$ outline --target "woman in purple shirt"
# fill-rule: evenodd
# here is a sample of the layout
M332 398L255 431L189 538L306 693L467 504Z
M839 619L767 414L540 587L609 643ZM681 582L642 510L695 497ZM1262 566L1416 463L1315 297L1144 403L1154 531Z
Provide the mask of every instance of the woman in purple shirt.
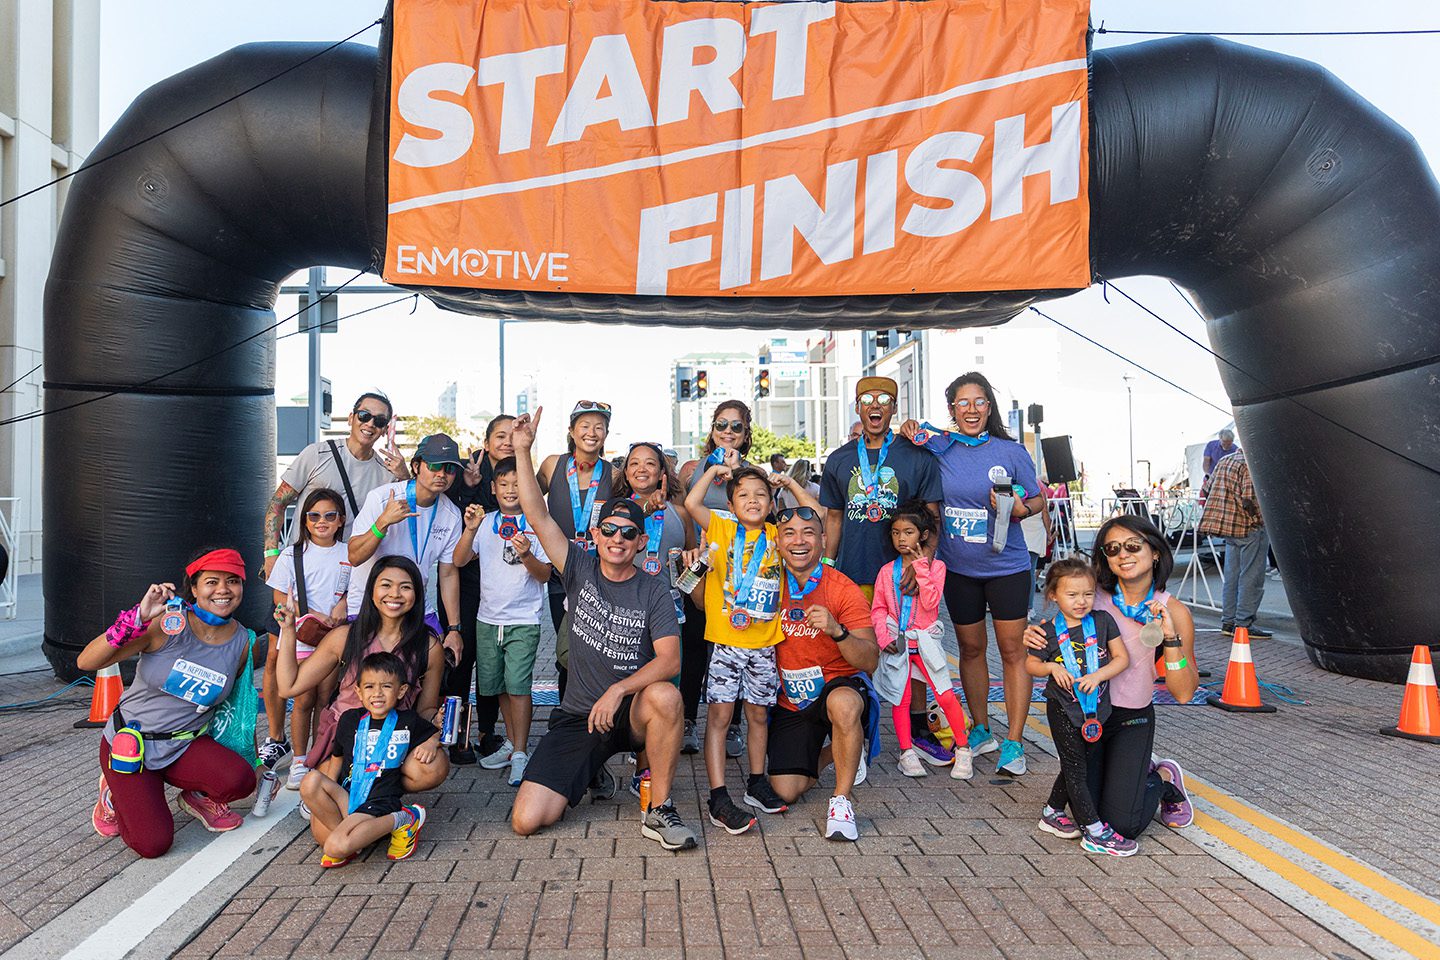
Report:
M1026 766L1021 738L1031 699L1032 681L1025 669L1026 653L1022 639L1028 614L1031 585L1029 556L1019 522L1044 508L1044 500L1029 452L1008 436L991 384L981 373L971 371L957 378L945 390L955 431L939 431L911 420L901 426L903 436L937 456L943 484L942 532L937 553L947 568L944 596L961 651L960 670L962 686L975 723L967 741L974 757L1000 749L997 770L1013 775L1025 774ZM990 732L986 708L989 690L985 617L989 611L1003 663L1007 732L1002 746ZM997 517L997 487L1011 486L1014 498L1006 517Z

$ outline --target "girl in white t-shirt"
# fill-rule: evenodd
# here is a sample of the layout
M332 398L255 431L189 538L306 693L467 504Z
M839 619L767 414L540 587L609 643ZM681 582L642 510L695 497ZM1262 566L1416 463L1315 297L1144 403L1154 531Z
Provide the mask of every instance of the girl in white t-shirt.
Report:
M346 600L352 568L348 558L348 544L339 538L346 521L342 497L335 491L321 487L308 495L300 511L299 542L282 550L266 583L273 589L277 610L283 607L292 589L300 607L297 625L297 660L306 659L329 628L346 621ZM297 790L308 769L301 758L305 755L311 734L317 692L310 690L293 699L290 726L294 755L286 787ZM271 718L271 736L261 748L262 760L284 714L284 699L266 690L266 709ZM300 555L301 576L297 585L296 562L297 548Z

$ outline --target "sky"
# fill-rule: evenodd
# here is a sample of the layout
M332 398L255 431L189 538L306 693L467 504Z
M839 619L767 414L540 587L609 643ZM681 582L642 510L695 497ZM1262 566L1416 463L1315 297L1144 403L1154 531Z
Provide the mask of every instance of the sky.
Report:
M271 40L333 41L351 34L384 11L381 0L252 0L244 5L148 0L143 4L110 1L102 5L100 119L103 132L147 86L241 43ZM538 398L558 413L582 396L607 399L616 405L617 436L663 440L670 435L669 371L671 358L697 350L753 350L766 339L760 332L693 328L510 323L506 329L508 393L541 369L575 371L561 395ZM1135 459L1151 461L1157 473L1181 461L1184 443L1201 441L1229 422L1230 416L1185 395L1062 331L1062 382L1029 387L1047 409L1046 434L1070 434L1094 481L1104 485L1128 478L1126 373L1132 375ZM496 321L446 314L422 299L412 315L410 302L342 322L342 334L324 336L322 370L334 382L337 404L373 385L383 384L401 413L433 413L446 382L458 378L496 383ZM1432 162L1440 153L1440 113L1434 110L1435 65L1440 59L1440 36L1241 38L1243 42L1318 62L1409 130ZM1179 31L1305 31L1440 28L1440 10L1411 0L1380 0L1362 5L1336 0L1313 0L1302 5L1214 0L1192 4L1092 0L1092 22L1112 29ZM1109 304L1098 287L1040 306L1045 312L1123 353L1220 408L1229 409L1213 359L1112 293ZM1178 291L1159 278L1136 278L1120 283L1133 296L1203 342L1205 328ZM276 393L281 403L306 391L306 338L296 336L279 342ZM454 348L402 359L374 347L399 324L416 336ZM341 296L341 316L384 301L385 297ZM1096 48L1143 41L1145 37L1097 35ZM1027 312L1008 326L1048 328L1048 321ZM276 312L282 317L295 309L293 298L282 297ZM630 349L616 358L612 349L618 333ZM615 357L600 373L593 364L597 355ZM378 27L360 39L376 43ZM332 283L350 275L331 270Z

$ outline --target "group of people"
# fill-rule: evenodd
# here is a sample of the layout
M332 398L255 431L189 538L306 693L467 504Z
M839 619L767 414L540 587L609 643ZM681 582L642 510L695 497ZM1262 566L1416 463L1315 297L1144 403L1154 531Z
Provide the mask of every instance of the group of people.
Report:
M582 400L570 411L566 452L538 459L533 448L542 412L492 420L481 448L465 458L447 435L424 437L408 462L394 451L392 405L381 393L366 393L352 406L348 438L311 445L287 469L265 516L265 579L275 604L268 643L235 622L248 571L235 549L204 550L179 584L157 583L80 654L87 671L138 656L136 676L102 737L95 828L149 857L169 849L174 827L163 788L180 787L180 804L216 832L242 822L229 805L256 791L256 768L217 742L211 726L249 662L266 648L259 770L298 789L325 867L338 867L388 835L391 859L411 856L427 812L405 796L438 786L456 763L505 770L516 791L510 822L520 836L549 827L589 793L616 791L605 764L615 754L633 754L642 835L673 851L697 845L671 794L680 754L704 751L710 820L733 835L787 809L835 767L824 836L856 840L855 789L879 751L882 702L890 705L902 774L918 778L935 766L968 780L978 757L994 752L999 773L1026 775L1023 733L1035 678L1047 678L1047 713L1063 766L1038 826L1098 853L1126 856L1153 817L1180 828L1192 817L1179 764L1153 759L1155 677L1183 701L1197 688L1190 613L1164 590L1173 562L1165 538L1143 518L1115 517L1099 530L1094 563L1055 563L1045 591L1061 612L1048 623L1028 625L1034 566L1019 525L1047 508L1029 453L1007 435L990 382L973 371L949 384L945 425L906 421L895 428L897 385L886 377L862 377L856 389L859 435L829 455L817 489L808 470L751 464L751 410L739 399L719 403L699 458L677 465L656 443L634 443L615 465L604 457L613 412L607 403ZM532 680L546 608L556 628L561 701L531 752ZM990 729L987 615L1003 662L1004 728ZM446 697L467 704L474 683L478 740L471 741L468 708L442 745ZM963 703L955 694L943 638L942 600L956 632ZM742 801L729 794L728 758L744 763ZM933 697L950 736L931 732L927 703ZM292 542L281 540L286 509L298 503ZM703 745L696 722L705 703Z

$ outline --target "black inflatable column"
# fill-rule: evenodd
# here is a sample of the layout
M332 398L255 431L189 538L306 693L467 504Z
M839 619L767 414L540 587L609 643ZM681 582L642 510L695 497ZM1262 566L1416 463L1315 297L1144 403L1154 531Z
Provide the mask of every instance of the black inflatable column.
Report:
M261 569L261 518L275 481L274 334L265 333L212 359L201 359L272 325L278 283L295 270L317 264L370 266L365 217L367 145L376 60L373 48L343 46L228 105L79 175L71 187L46 293L44 534L45 652L61 676L72 677L76 652L156 580L179 580L187 555L200 546L227 544L240 548L252 572ZM94 159L131 145L308 57L321 45L265 44L239 48L159 84L137 100L91 155ZM242 620L259 629L267 625L269 591L252 573Z
M1411 462L1440 465L1440 190L1411 136L1324 70L1310 63L1222 41L1178 38L1096 53L1094 83L1097 271L1104 277L1149 273L1173 277L1196 294L1208 318L1212 348L1233 365L1220 364L1288 593L1312 659L1323 667L1356 676L1401 681L1414 643L1435 644L1440 540L1433 529L1440 504L1440 475ZM1176 338L1176 351L1194 350Z

